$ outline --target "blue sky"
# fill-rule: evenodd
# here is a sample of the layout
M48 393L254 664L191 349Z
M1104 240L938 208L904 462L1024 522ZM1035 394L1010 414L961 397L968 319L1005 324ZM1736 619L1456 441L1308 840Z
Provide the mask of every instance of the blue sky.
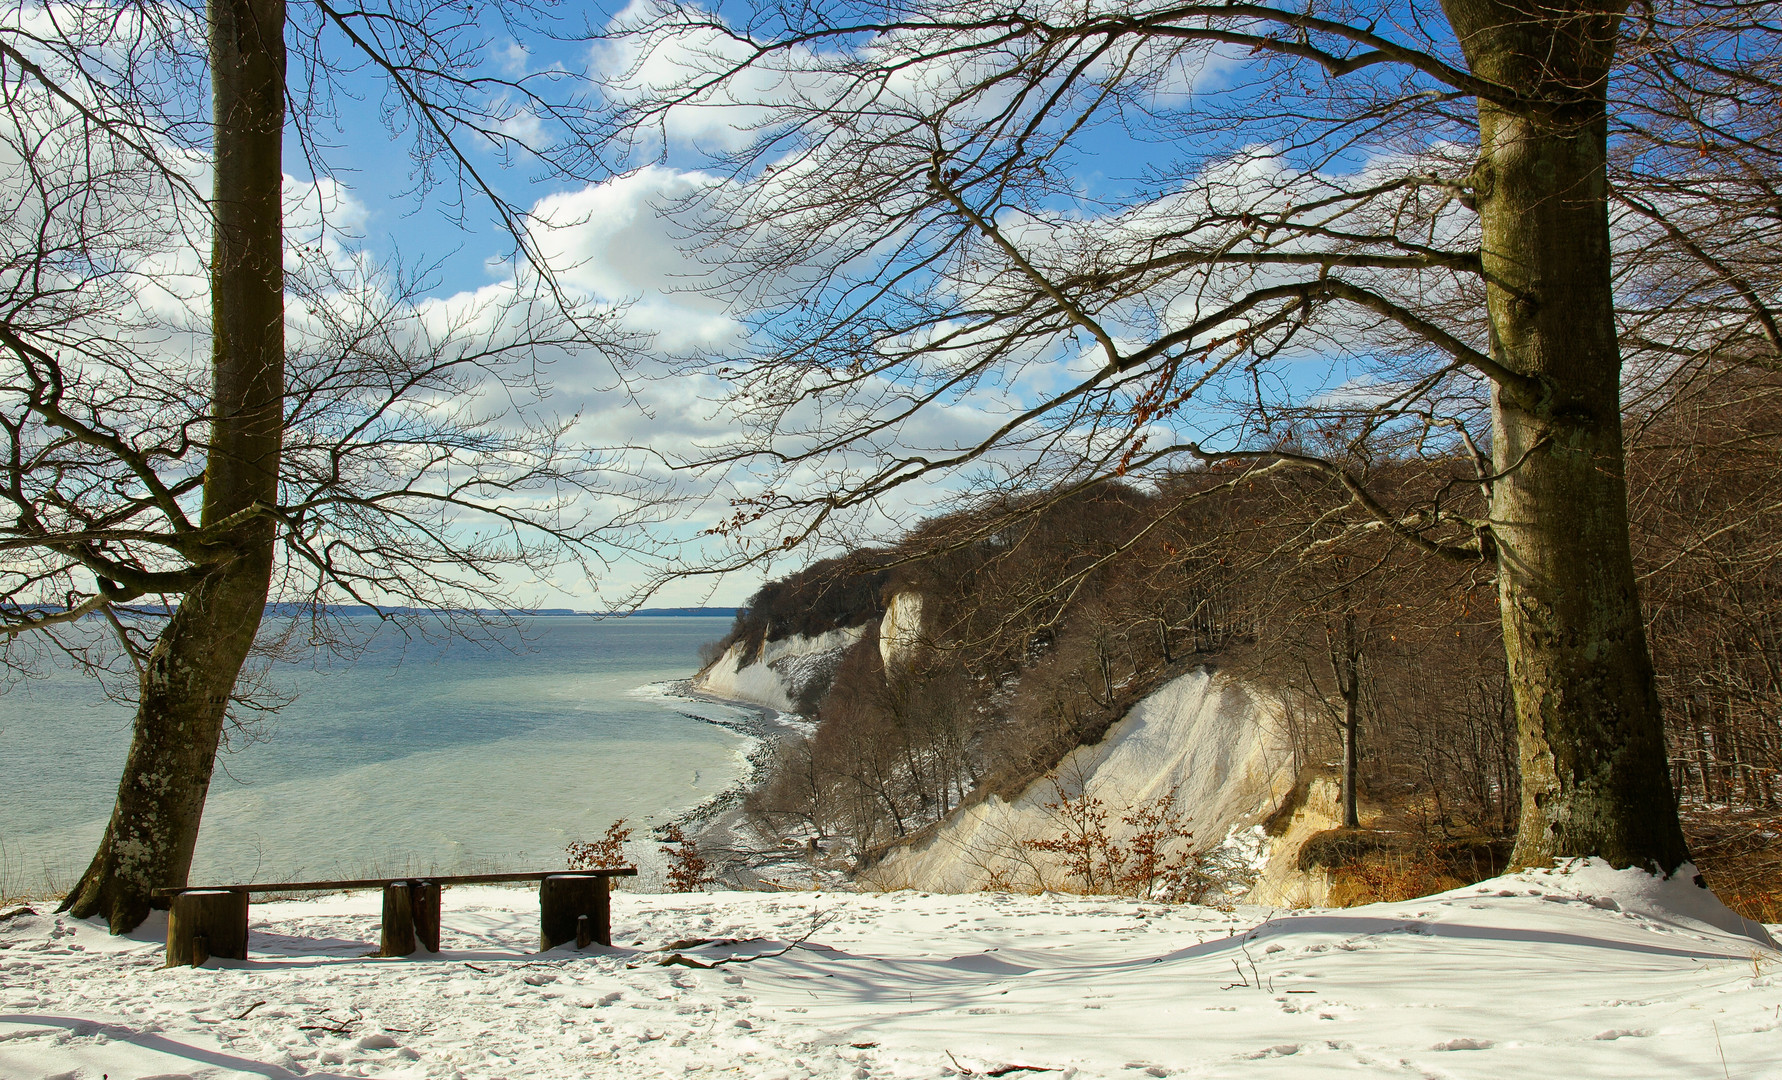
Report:
M685 171L703 163L694 145L672 144L661 164L618 178L556 176L527 154L506 163L492 147L468 142L476 168L511 202L577 225L552 238L571 287L609 301L633 301L632 324L670 348L721 348L736 337L737 325L717 301L688 293L683 275L696 267L677 250L677 240L653 212L655 204L699 182ZM349 191L362 246L377 257L438 266L432 293L441 298L489 287L508 277L512 243L479 193L467 192L460 208L458 186L450 179L422 196L414 193L416 174L407 134L392 135L382 119L385 83L368 69L343 76L337 132L329 122L315 133L334 146L326 151L326 172ZM584 413L591 436L620 441L689 444L721 434L726 420L710 399L723 389L711 380L651 383L644 411L630 408L610 393L611 371L580 367L570 357L552 372L561 411ZM1082 132L1068 165L1080 202L1048 208L1096 217L1146 184L1145 175L1178 157L1181 148L1111 123ZM566 73L556 88L569 89L600 55L576 30L582 24L598 29L610 17L611 9L594 6L563 10L550 35L486 26L482 70L511 76L555 69ZM727 580L712 593L709 578L673 585L652 603L740 602L759 583L757 573ZM591 606L584 582L566 579L532 583L529 595L543 605ZM1286 373L1295 396L1343 375L1312 364ZM1238 150L1249 133L1209 133L1194 151L1215 156ZM287 142L287 172L306 180L310 171L294 137ZM1197 82L1200 88L1241 95L1246 91L1219 74ZM621 558L611 569L610 581L621 585L639 571ZM1324 164L1339 171L1364 162L1358 152ZM882 535L891 535L898 523L895 511ZM682 536L697 529L697 521L678 530Z

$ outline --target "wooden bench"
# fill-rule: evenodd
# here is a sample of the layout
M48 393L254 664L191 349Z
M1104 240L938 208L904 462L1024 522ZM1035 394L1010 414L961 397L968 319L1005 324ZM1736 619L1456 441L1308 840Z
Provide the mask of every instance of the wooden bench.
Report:
M440 875L332 881L262 883L156 889L153 896L170 898L165 966L199 966L211 957L246 960L249 895L253 893L315 892L379 888L384 892L379 957L408 956L420 950L439 951L441 886L539 881L541 952L573 940L580 949L594 942L611 946L609 878L636 875L635 867L471 875Z

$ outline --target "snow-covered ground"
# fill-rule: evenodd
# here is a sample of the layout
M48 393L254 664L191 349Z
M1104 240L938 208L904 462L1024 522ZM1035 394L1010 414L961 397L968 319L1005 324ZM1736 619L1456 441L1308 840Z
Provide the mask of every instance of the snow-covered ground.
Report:
M1699 889L1582 863L1567 872L1523 873L1410 903L1284 913L1168 907L1113 898L995 895L741 893L616 896L615 931L624 948L536 953L535 895L519 889L459 887L445 893L445 952L427 959L370 959L380 898L368 893L254 905L249 962L162 970L161 920L116 940L94 925L40 913L0 922L0 1076L10 1080L340 1077L580 1078L585 1077L1069 1077L1386 1075L1495 1078L1782 1077L1782 957ZM667 941L735 937L738 943L679 948L690 963L761 955L708 968L660 964Z

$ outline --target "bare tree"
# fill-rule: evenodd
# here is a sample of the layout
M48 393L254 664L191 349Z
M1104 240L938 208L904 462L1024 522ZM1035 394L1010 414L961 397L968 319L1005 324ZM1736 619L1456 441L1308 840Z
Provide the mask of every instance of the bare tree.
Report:
M14 213L6 223L5 309L0 311L0 497L6 502L3 631L10 660L41 641L83 651L90 619L107 619L136 677L134 737L109 826L91 865L64 902L77 916L105 915L116 933L143 920L152 888L185 883L221 733L269 601L307 605L323 622L328 601L465 606L504 602L512 574L568 560L589 569L628 512L594 497L620 493L606 462L566 441L569 424L538 407L539 364L569 349L615 352L626 344L606 313L564 297L529 239L524 220L478 172L467 141L514 145L504 126L516 107L547 110L539 79L489 79L477 72L484 40L474 9L403 1L344 10L324 2L288 8L283 0L215 0L205 6L9 7L0 24L0 132ZM519 272L507 298L442 317L418 310L424 280L327 258L323 245L286 244L285 131L293 124L319 185L327 176L314 123L330 109L340 70L357 66L385 76L395 126L413 126L423 184L448 183L485 200L516 240ZM551 113L566 142L546 159L567 168L577 143L573 97ZM181 265L205 282L180 295ZM531 10L519 2L495 13L522 22Z
M623 128L654 153L702 109L733 109L755 137L717 160L734 182L705 188L680 218L718 258L706 285L755 312L760 352L720 360L752 425L746 437L691 462L713 470L766 466L771 474L745 506L770 551L821 535L902 493L975 468L1014 488L1154 473L1192 459L1321 472L1344 493L1329 522L1388 533L1435 558L1494 562L1519 729L1522 816L1516 863L1580 854L1671 871L1687 858L1666 766L1662 719L1630 550L1621 407L1624 332L1637 331L1638 375L1657 381L1706 349L1774 360L1773 279L1745 272L1774 265L1761 243L1740 243L1717 265L1711 239L1766 216L1776 185L1775 33L1765 4L1652 3L1630 18L1622 4L1449 0L1434 14L1381 5L1127 4L1084 6L882 3L760 7L741 25L686 5L657 8L613 35L642 62L610 80ZM1488 495L1486 513L1467 514L1446 488L1418 504L1397 504L1374 489L1369 468L1293 450L1298 425L1346 414L1357 437L1469 466L1456 480ZM1080 191L1077 166L1096 153L1137 155L1147 172ZM929 433L926 416L955 405L975 406L976 425L953 441ZM1659 268L1683 262L1702 288L1666 291Z

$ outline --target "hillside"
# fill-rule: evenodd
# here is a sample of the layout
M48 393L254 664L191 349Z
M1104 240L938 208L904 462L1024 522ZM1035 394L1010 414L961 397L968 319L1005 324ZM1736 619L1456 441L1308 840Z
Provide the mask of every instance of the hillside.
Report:
M1269 846L1260 824L1295 784L1297 776L1278 718L1242 687L1202 669L1170 680L1135 704L1099 742L1071 750L1049 776L1031 784L1009 801L995 794L960 809L908 846L895 846L863 876L872 886L960 892L997 888L1031 891L1077 887L1071 863L1100 860L1117 880L1144 822L1131 814L1131 807L1170 806L1183 816L1169 847L1194 847L1207 853L1200 871L1218 879L1199 883L1198 896L1244 896ZM1094 827L1098 816L1108 835L1102 851L1093 850L1084 826ZM1080 837L1086 843L1062 852L1041 847L1060 835Z

